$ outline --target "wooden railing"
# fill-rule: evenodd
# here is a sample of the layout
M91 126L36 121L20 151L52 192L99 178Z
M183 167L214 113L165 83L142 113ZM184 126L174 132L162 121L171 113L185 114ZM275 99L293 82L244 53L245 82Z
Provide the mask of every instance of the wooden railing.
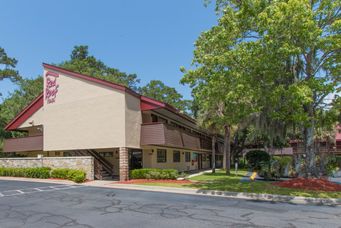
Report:
M39 136L32 136L16 138L5 139L4 141L3 152L17 152L36 151L42 151L43 149L43 136L41 135L37 135Z
M172 147L189 149L196 150L211 150L211 140L207 138L202 138L192 133L165 123L145 123L147 124L142 124L141 129L141 145L160 145Z

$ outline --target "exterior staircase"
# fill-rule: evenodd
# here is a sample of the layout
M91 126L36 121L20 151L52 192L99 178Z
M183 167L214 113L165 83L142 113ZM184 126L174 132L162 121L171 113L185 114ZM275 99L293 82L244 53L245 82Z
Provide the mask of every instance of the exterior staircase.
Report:
M94 157L94 173L95 179L104 180L110 180L114 178L113 165L104 158L97 152L94 150L89 150L80 150L72 151L71 150L70 155L75 156L90 156Z

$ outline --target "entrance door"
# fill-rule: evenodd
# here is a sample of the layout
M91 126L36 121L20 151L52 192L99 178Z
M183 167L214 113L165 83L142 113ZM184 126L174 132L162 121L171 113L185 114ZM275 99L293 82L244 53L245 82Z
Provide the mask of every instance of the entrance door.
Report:
M139 169L143 167L142 160L142 150L134 149L133 149L129 151L129 169L131 170L135 169Z

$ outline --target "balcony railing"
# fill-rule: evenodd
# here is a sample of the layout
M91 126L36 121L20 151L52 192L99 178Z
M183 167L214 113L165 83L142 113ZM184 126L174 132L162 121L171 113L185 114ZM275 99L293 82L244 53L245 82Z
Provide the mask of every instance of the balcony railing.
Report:
M6 152L17 152L36 151L42 151L43 149L43 136L41 135L37 136L33 136L17 138L5 139L4 142L3 151Z
M146 123L142 124L141 131L141 145L159 145L171 147L191 149L194 150L211 150L211 140L202 138L178 128L172 126L168 124L162 123Z

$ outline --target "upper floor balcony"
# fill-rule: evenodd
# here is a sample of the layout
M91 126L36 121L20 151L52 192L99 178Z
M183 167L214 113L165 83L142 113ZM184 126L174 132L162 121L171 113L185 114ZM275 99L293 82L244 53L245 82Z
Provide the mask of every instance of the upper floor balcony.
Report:
M43 135L39 135L37 136L32 136L16 138L5 139L4 141L3 152L18 152L37 151L42 151L43 149Z
M195 150L211 150L211 139L201 137L192 133L186 131L182 129L177 128L168 124L159 122L154 122L150 123L146 123L142 124L141 129L141 146L151 145L155 145L171 147L188 149Z

